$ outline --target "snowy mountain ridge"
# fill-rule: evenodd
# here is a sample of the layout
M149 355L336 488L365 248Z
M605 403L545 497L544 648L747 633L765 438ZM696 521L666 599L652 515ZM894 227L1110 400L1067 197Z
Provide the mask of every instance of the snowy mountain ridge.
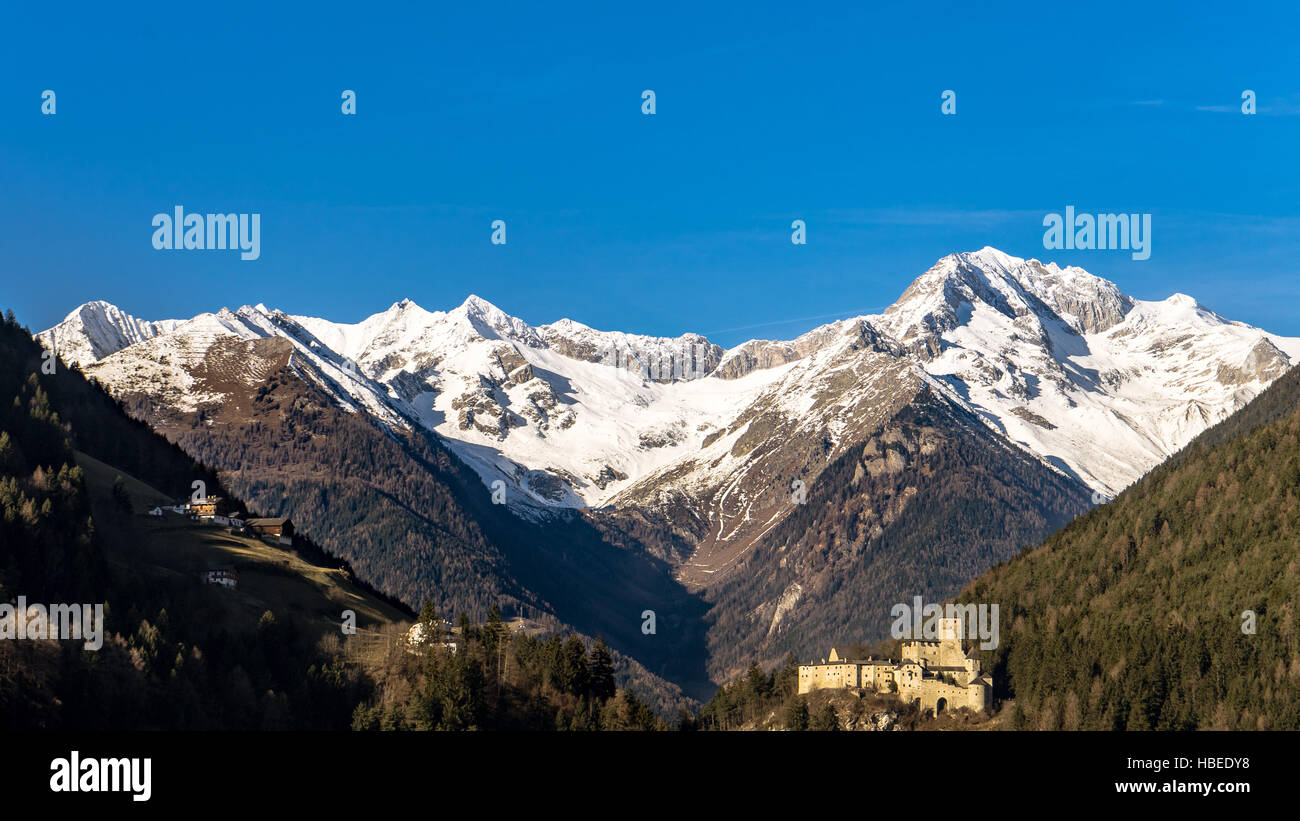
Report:
M249 305L183 320L145 322L103 302L87 303L37 338L120 395L143 393L186 411L222 400L217 379L195 379L213 347L275 336L288 341L306 373L348 410L363 411L389 427L422 426L433 431L488 484L504 479L515 509L636 505L672 509L688 502L699 525L723 540L742 521L756 533L783 514L774 505L796 464L809 481L834 453L854 444L926 385L969 410L1007 440L1106 496L1115 494L1210 425L1238 409L1300 358L1300 339L1284 338L1220 317L1182 294L1160 301L1140 301L1082 269L1021 259L989 248L945 257L916 279L886 312L831 322L789 341L750 340L725 351L697 333L671 338L601 331L568 319L533 327L473 294L451 311L428 311L406 299L353 325ZM796 452L820 442L823 453L806 464Z

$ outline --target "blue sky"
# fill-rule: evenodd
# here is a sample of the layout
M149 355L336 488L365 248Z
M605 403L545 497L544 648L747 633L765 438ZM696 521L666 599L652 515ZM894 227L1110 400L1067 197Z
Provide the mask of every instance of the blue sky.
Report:
M321 3L305 14L240 3L37 6L9 10L0 43L0 304L42 329L88 299L106 299L145 319L179 317L258 301L293 312L352 322L406 297L430 309L451 308L473 292L534 324L568 316L596 327L668 335L698 330L727 346L751 337L787 338L832 318L882 309L939 256L983 246L1083 266L1144 299L1185 291L1226 316L1300 336L1300 165L1300 51L1292 47L1299 17L1285 4L1236 4L1211 16L1185 4L1093 3L1069 9L1037 3L734 4L692 4L394 4L391 10ZM236 252L154 251L151 218L179 204L190 210L261 213L261 259L243 263ZM1042 218L1069 205L1083 211L1152 213L1152 257L1134 262L1126 251L1044 251ZM357 116L340 114L342 89L358 92ZM808 244L790 244L791 220L807 221ZM1256 91L1259 114L1240 113L1242 89ZM957 115L939 113L944 89L957 91ZM507 221L507 245L489 243L494 219ZM57 92L57 114L41 115L41 91ZM657 114L641 114L642 90L657 92Z

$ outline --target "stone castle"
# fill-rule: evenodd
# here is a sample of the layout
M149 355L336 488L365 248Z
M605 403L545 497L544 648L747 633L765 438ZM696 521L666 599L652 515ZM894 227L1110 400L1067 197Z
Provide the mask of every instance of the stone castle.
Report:
M981 671L981 665L974 649L967 653L962 650L962 621L956 618L939 620L939 638L928 640L907 640L902 643L902 661L874 659L854 660L842 658L833 647L827 660L799 667L799 694L826 688L853 688L897 695L906 702L919 702L922 710L930 710L937 714L960 707L967 707L975 711L986 711L990 705L992 679Z

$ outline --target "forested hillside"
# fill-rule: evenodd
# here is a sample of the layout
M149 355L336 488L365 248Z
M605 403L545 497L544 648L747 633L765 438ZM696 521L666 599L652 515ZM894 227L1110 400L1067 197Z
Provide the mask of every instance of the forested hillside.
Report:
M0 330L0 601L25 596L29 603L104 603L104 638L100 650L85 650L81 641L0 641L0 723L11 729L171 729L346 728L349 705L361 697L367 685L358 671L341 668L316 649L319 629L295 606L261 608L200 583L195 572L180 572L159 562L136 496L142 479L184 497L196 477L207 481L210 494L222 492L216 475L123 413L116 403L74 371L42 372L40 349L9 315ZM169 540L166 553L203 549L198 527ZM375 608L400 616L389 604L373 598ZM320 571L346 577L346 570L324 565ZM103 462L113 463L112 472L103 473Z
M374 695L356 708L352 727L358 730L663 730L671 727L630 691L615 686L616 661L602 639L589 646L575 635L539 638L522 631L511 633L494 608L485 624L473 625L463 617L451 638L454 648L435 641L416 648L393 645L369 666L377 684ZM420 613L427 636L436 634L437 617L431 604Z
M1176 457L1150 473L1112 502L1081 517L1041 545L980 577L961 594L962 601L999 603L1002 641L992 665L997 697L1015 697L1015 724L1040 729L1300 729L1300 471L1300 371L1292 370L1242 411L1201 436Z

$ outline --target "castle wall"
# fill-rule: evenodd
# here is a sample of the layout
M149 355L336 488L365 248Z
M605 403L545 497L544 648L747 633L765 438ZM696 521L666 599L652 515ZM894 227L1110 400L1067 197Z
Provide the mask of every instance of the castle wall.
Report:
M971 707L972 694L970 688L943 683L929 678L918 689L917 695L922 710L928 710L938 713L937 704L940 699L946 700L945 712L962 707ZM983 709L981 705L973 709Z
M806 693L815 689L832 688L857 687L861 686L859 671L861 665L854 663L827 664L803 666L799 667L799 693Z

